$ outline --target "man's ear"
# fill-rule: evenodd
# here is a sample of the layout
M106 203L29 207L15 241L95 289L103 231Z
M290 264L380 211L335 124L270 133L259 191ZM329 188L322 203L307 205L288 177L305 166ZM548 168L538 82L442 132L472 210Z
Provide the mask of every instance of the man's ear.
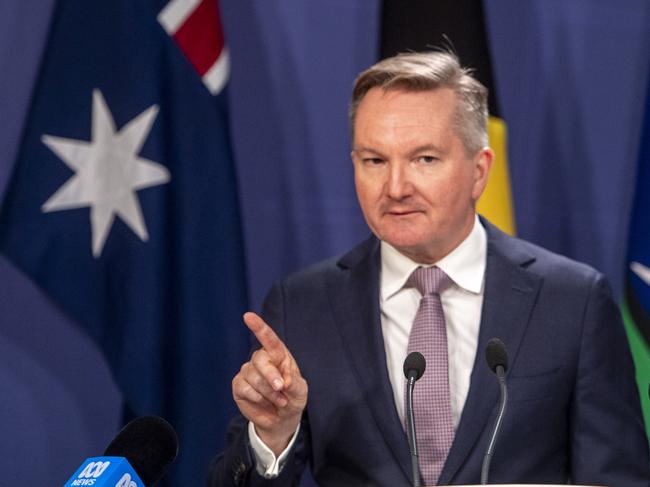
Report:
M477 152L473 159L474 175L474 186L472 194L474 200L477 200L482 194L487 184L489 173L493 163L494 157L494 153L491 148L486 146Z

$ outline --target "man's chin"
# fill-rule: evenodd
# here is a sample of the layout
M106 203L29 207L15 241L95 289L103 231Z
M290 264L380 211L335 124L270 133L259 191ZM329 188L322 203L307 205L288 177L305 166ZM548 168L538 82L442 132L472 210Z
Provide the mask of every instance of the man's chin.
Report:
M381 240L389 244L399 252L412 260L421 264L432 264L436 262L446 254L445 250L438 248L440 242L432 239L430 235L415 234L393 229L382 233L375 233Z
M399 236L396 238L392 238L389 234L384 238L379 238L390 245L402 254L412 259L421 263L426 263L421 260L425 257L422 257L428 254L426 246L420 240L404 238L404 236Z

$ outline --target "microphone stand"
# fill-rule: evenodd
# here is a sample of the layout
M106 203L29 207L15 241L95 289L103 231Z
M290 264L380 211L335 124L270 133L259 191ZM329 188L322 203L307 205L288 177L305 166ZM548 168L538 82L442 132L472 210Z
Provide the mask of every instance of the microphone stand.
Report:
M496 373L500 388L500 392L499 411L497 417L491 436L488 448L483 461L481 472L481 485L486 485L488 481L488 477L491 460L496 442L497 436L501 426L503 418L505 414L507 401L507 390L505 378L505 371L503 365L498 365L496 368Z
M407 419L407 436L411 455L411 459L413 478L413 487L422 487L420 475L418 457L418 452L416 438L415 424L413 410L413 394L416 378L415 373L411 372L408 377L407 388L406 413Z

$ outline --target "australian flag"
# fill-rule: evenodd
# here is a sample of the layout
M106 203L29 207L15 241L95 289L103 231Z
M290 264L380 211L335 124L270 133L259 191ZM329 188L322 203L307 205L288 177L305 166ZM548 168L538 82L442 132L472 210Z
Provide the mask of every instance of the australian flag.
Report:
M233 413L229 382L246 355L249 341L240 317L246 306L244 260L235 174L229 141L226 92L229 68L228 51L223 39L216 0L112 0L108 1L60 0L57 4L20 151L0 215L0 249L96 340L106 357L123 394L127 415L161 414L177 428L181 451L168 485L202 485L210 457L221 447L228 417Z

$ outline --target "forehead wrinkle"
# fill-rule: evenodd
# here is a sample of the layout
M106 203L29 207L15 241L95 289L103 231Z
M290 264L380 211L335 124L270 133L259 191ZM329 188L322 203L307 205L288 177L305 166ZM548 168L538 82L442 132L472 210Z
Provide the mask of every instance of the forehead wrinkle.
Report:
M433 150L445 152L449 142L456 133L454 125L455 103L455 94L448 89L433 90L442 97L422 100L421 96L429 93L417 93L394 90L382 91L384 90L369 91L361 102L357 114L354 133L353 148L358 149L367 149L379 154L398 153L411 155L419 150Z

